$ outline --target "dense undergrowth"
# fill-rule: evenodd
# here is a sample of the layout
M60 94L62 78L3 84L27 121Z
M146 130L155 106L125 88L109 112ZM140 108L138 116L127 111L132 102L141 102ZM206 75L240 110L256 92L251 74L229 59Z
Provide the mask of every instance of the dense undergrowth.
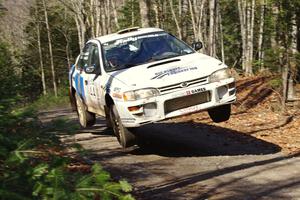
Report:
M43 97L36 103L25 108L13 109L14 101L5 100L1 102L0 111L0 200L53 199L54 200L75 199L134 199L129 193L132 189L130 185L124 180L116 182L111 179L110 174L102 169L100 165L96 164L84 170L79 168L75 170L70 168L73 162L78 162L69 157L67 153L57 137L53 132L66 127L66 122L61 120L52 126L43 127L37 117L37 107L44 106L43 102L47 100L48 104L46 106L57 105L56 103L66 101L61 99L52 101L51 98ZM68 132L72 133L72 128L68 127Z

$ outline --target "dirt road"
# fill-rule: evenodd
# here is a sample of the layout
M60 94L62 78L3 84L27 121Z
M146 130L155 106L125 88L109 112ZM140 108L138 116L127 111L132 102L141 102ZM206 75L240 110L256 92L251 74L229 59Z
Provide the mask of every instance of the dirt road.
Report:
M139 147L135 147L127 150L122 149L110 131L106 129L104 121L100 118L92 129L81 130L73 136L64 135L64 142L69 143L77 142L90 151L87 157L91 162L98 162L111 172L114 178L119 179L126 178L135 188L134 194L137 199L263 199L300 199L300 159L299 154L289 155L282 153L280 146L228 129L219 127L205 123L177 122L170 121L148 125L137 130L138 137L142 142ZM63 117L70 119L70 123L77 123L77 116L68 109L61 109L42 113L41 118L44 123Z

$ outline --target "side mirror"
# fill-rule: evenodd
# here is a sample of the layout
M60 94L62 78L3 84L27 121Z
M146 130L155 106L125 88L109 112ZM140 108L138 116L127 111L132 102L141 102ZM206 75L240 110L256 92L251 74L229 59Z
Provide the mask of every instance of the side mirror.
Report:
M96 68L93 64L92 66L86 67L84 69L85 73L90 74L95 74L96 70Z
M203 46L202 42L199 41L197 42L192 43L192 48L196 51L197 51L203 48Z

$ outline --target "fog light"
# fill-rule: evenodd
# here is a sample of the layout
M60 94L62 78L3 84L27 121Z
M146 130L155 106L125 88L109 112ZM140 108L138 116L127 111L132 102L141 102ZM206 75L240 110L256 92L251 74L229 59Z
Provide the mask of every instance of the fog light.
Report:
M142 106L131 106L133 107L128 107L128 110L131 112L136 112L140 110Z
M221 87L220 87L216 90L218 90L219 99L221 99L227 94L228 90L227 86L223 86Z
M151 117L156 115L157 113L157 104L155 103L147 103L149 104L145 104L144 107L144 115L147 117Z

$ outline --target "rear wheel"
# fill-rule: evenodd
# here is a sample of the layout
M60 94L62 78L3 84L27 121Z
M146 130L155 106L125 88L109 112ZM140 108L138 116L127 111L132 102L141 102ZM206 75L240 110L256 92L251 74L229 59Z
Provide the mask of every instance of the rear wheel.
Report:
M222 122L229 120L231 112L231 104L226 104L228 105L224 105L210 109L209 108L208 113L210 117L213 121L217 123Z
M77 112L80 124L83 128L90 127L94 125L96 120L95 114L88 111L87 111L85 106L82 101L78 95L77 93L75 96L76 100Z
M114 104L110 106L109 111L110 111L109 114L110 119L112 128L120 144L123 148L126 148L135 145L136 141L136 136L127 128L122 124L121 119L119 115L115 105Z

